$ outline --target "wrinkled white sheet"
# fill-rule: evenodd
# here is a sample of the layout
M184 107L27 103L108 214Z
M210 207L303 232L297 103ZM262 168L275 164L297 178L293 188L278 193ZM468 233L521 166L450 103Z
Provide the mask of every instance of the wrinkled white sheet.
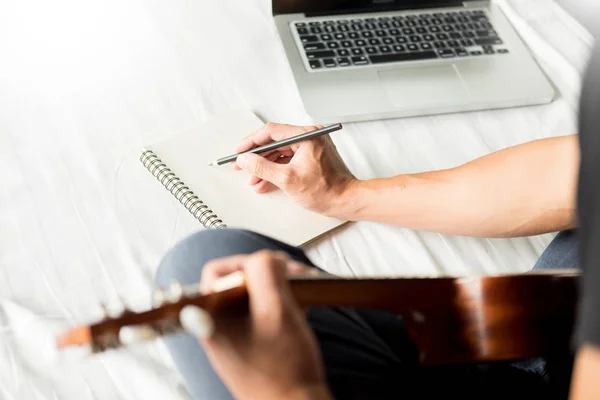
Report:
M266 120L294 123L307 122L301 103L270 16L270 2L263 0L105 0L101 2L24 0L0 2L0 164L2 179L0 187L0 399L183 399L188 398L163 346L157 342L76 362L60 358L53 349L54 334L78 322L93 320L98 314L100 301L116 306L120 296L135 309L147 306L153 273L162 256L176 241L201 227L136 161L142 146L193 127L216 112L239 107L251 108ZM536 107L352 124L334 138L348 165L362 178L451 167L502 148L537 138L575 133L579 81L592 43L589 35L550 0L511 0L502 5L561 94L553 104ZM422 275L499 273L528 270L553 235L507 240L474 239L414 231L371 223L356 223L310 247L309 257L333 273L346 274Z

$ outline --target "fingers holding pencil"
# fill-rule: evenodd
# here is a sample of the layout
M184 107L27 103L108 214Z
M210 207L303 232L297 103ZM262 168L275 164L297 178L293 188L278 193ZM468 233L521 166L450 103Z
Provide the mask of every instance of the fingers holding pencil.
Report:
M264 155L277 149L282 156L290 156L298 150L302 143L321 136L327 135L342 128L342 124L336 124L321 128L288 126L282 128L277 124L270 124L243 140L236 148L237 153L219 159L208 165L211 166L216 166L228 163L235 162L240 155L240 151L243 153L251 153ZM265 143L261 145L257 147L257 143ZM280 140L275 140L279 137L284 137Z

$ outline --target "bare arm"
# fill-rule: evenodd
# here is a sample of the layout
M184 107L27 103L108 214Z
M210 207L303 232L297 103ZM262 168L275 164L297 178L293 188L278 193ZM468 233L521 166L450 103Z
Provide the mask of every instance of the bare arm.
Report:
M252 154L240 157L234 167L243 169L251 174L250 183L259 194L280 188L302 206L318 213L346 220L371 220L415 229L470 236L507 237L531 235L571 228L576 224L575 205L579 158L578 136L571 136L543 139L511 147L488 155L451 169L362 181L357 180L346 167L329 137L313 139L262 157ZM241 152L256 146L308 131L315 128L275 124L269 124L241 142L234 151Z
M495 152L455 168L410 175L400 175L392 178L353 182L340 205L338 217L353 220L371 220L394 224L415 229L470 236L501 237L525 236L567 229L576 226L575 208L579 152L577 136L572 135L534 141Z
M588 400L600 398L600 385L598 385L598 379L600 371L600 349L592 345L586 345L578 352L575 363L571 388L570 399L575 400Z

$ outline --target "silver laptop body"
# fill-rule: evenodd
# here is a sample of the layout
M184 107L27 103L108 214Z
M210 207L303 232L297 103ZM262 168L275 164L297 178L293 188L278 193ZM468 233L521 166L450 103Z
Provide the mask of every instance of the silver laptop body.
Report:
M555 91L500 8L489 1L421 0L273 0L274 19L307 113L317 123L347 122L542 104L553 100Z

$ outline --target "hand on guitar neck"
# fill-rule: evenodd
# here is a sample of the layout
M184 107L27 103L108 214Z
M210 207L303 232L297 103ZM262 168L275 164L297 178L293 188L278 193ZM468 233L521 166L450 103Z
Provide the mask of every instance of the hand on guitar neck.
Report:
M301 264L292 260L284 253L276 253L264 251L250 255L239 255L213 261L205 266L200 286L203 293L210 293L220 277L243 270L249 298L249 312L242 317L218 316L214 317L215 329L211 336L199 338L215 370L236 398L287 399L331 399L324 378L324 372L316 340L290 290L285 274L304 274L309 270ZM207 332L202 316L203 310L194 306L182 310L181 321L186 330L198 337Z

